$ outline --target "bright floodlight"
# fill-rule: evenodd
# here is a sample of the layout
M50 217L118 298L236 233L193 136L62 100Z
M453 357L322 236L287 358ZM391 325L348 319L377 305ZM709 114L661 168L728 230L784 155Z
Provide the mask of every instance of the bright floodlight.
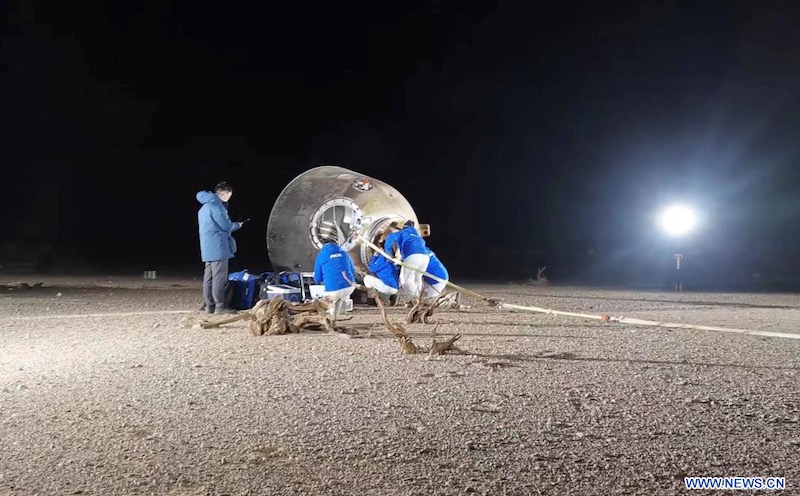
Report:
M665 209L659 216L659 223L662 229L667 233L674 236L679 236L684 235L692 231L696 225L697 219L694 211L686 206L673 206Z

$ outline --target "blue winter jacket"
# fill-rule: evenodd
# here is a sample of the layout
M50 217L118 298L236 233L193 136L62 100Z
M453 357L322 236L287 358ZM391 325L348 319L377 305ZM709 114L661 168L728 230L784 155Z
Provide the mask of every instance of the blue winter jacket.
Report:
M384 245L389 252L393 249L392 245L396 243L398 245L402 260L411 255L418 254L426 254L426 246L425 242L418 232L413 226L408 226L397 232L388 235L385 241Z
M346 279L355 282L354 267L349 255L339 246L334 243L327 243L323 247L315 259L314 276L316 284L324 284L326 291L334 291L348 287L350 284ZM342 275L343 271L346 275L347 279Z
M426 247L427 252L431 258L428 266L426 272L432 275L447 281L449 280L449 276L448 271L432 250L431 250ZM438 284L440 282L426 276L423 276L423 280L430 285Z
M232 222L222 201L214 192L201 191L195 196L202 205L198 212L198 217L201 257L203 262L220 261L233 258L237 249L235 240L231 234L242 226L237 222Z
M378 252L372 258L368 264L368 270L372 273L385 284L395 289L399 289L399 270L397 266Z

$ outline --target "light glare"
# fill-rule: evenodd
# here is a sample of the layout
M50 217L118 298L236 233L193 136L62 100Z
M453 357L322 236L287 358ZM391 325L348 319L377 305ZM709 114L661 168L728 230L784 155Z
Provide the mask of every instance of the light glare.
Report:
M663 211L659 218L659 223L662 229L667 233L674 236L682 236L692 231L696 227L697 219L694 211L688 207L680 205L676 205L668 208Z

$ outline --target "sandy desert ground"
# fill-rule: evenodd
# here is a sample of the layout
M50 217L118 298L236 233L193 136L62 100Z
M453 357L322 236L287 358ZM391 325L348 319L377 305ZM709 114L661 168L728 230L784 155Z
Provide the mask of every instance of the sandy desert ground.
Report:
M625 325L558 316L504 312L465 298L471 309L438 311L440 334L462 333L461 346L469 354L438 357L400 355L399 344L377 329L372 338L350 339L319 333L255 337L240 323L209 331L182 328L180 311L198 315L199 287L197 281L173 279L150 281L121 278L45 278L42 289L23 290L13 286L23 279L4 278L0 308L0 495L230 494L358 495L506 494L510 495L683 494L683 476L785 476L788 494L800 494L800 340ZM800 295L767 295L634 292L512 285L470 286L480 293L524 305L688 323L800 333ZM375 307L356 307L354 323L381 322ZM415 324L409 327L423 344L429 327ZM393 308L390 316L401 321L405 309Z

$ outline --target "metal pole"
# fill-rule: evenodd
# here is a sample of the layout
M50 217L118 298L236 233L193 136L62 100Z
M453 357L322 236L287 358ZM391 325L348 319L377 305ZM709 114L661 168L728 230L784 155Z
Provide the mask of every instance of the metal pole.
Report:
M681 271L680 273L681 265L681 261L685 256L681 253L676 253L672 256L676 259L676 291L681 292L683 289L683 284L681 278Z

